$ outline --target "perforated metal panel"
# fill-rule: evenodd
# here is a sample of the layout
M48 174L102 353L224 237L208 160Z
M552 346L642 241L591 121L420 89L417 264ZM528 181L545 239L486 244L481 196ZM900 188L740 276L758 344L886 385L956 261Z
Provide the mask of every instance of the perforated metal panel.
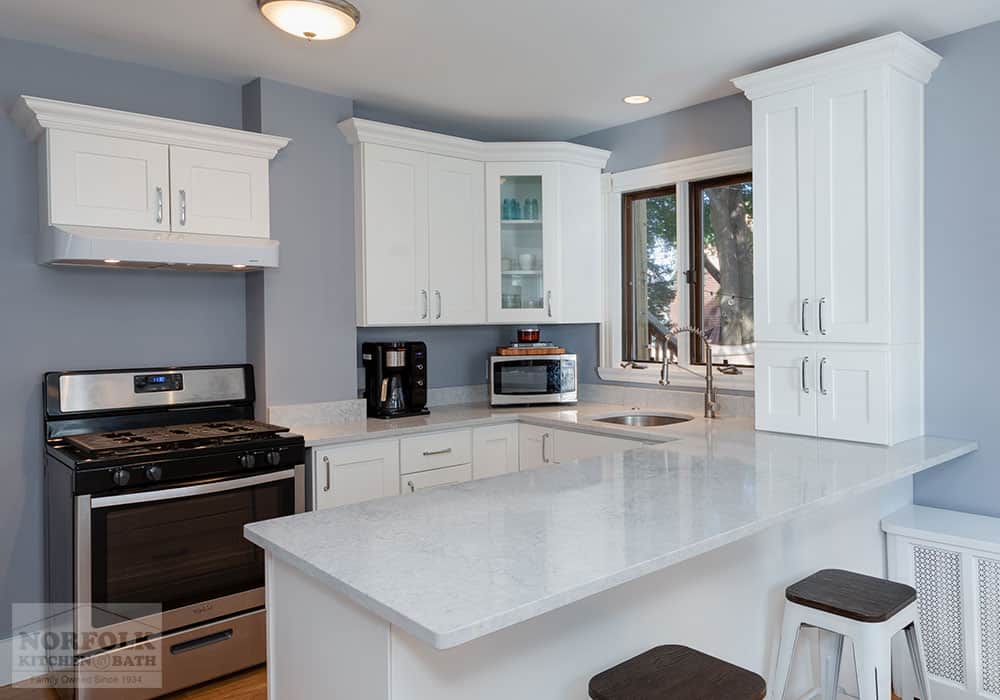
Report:
M985 692L995 695L1000 695L1000 560L980 559L977 563L977 590L980 639L980 661L982 672L982 687Z
M962 563L960 553L915 545L913 549L914 557L914 585L918 593L920 619L928 673L965 685L966 673L962 595Z

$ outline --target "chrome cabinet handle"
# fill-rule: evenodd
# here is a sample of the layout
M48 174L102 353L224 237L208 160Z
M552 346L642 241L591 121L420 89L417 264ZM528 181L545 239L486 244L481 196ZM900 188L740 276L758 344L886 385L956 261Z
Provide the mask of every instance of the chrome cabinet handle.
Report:
M163 192L163 187L156 187L155 191L156 193L156 213L155 222L158 224L162 223L163 219L163 209L164 205Z
M801 304L801 330L804 335L810 335L807 327L807 308L809 304L809 298L804 298Z
M415 493L415 486L411 479L411 481L406 482L409 488L411 493Z
M325 465L325 485L323 491L325 492L329 492L331 488L331 475L330 460L328 456L324 456L323 461Z
M427 319L429 314L429 298L427 290L421 290L421 293L423 301L423 311L420 319Z
M547 314L550 319L553 315L552 308L552 293L550 289L546 293Z
M827 331L824 325L824 316L823 312L824 306L827 300L825 296L819 299L818 308L818 323L819 331L821 335L827 335Z
M807 384L807 371L809 360L808 356L804 356L802 360L801 369L801 386L803 393L808 395L810 392L809 386Z
M828 361L828 357L823 357L820 362L819 369L819 390L822 395L827 395L828 392L825 386L824 376L825 374L825 367Z
M424 451L422 456L431 456L448 454L452 452L452 448L447 448L443 449L430 451Z
M179 189L179 223L181 226L185 226L187 221L187 214L186 191L183 189Z
M550 435L549 433L544 433L542 436L541 452L542 454L542 462L548 464L550 461L547 455L547 441Z
M442 316L442 295L439 290L435 290L434 294L436 298L437 304L437 310L435 318L439 320Z

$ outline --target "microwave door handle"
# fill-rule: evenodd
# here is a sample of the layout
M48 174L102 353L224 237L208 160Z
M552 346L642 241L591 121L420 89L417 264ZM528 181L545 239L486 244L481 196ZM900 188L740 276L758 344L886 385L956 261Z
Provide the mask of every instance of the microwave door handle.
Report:
M91 502L91 509L105 508L122 505L154 502L170 500L187 497L236 490L242 488L295 478L296 468L290 469L231 480L226 480L167 489L130 493L93 498Z

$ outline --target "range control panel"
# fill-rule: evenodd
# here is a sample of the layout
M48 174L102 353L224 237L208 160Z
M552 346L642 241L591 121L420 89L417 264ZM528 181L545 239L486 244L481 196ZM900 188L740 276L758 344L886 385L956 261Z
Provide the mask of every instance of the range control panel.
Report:
M183 375L180 373L166 373L164 374L151 374L135 375L133 378L135 393L147 393L167 391L178 391L183 389Z

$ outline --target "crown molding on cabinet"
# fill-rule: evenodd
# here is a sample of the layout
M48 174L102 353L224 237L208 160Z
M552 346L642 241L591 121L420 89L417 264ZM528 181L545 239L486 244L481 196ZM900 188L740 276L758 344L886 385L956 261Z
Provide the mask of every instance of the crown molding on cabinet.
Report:
M367 120L358 118L352 118L341 122L338 126L350 144L370 143L483 162L561 162L596 168L605 168L611 151L565 142L483 142Z
M888 35L736 78L731 81L752 100L809 85L829 76L870 67L888 66L925 85L940 62L942 57L902 32L896 32Z
M287 138L254 133L237 129L207 125L110 109L22 95L16 101L11 111L12 118L27 134L32 141L37 140L46 129L64 130L222 152L271 159L291 141Z

